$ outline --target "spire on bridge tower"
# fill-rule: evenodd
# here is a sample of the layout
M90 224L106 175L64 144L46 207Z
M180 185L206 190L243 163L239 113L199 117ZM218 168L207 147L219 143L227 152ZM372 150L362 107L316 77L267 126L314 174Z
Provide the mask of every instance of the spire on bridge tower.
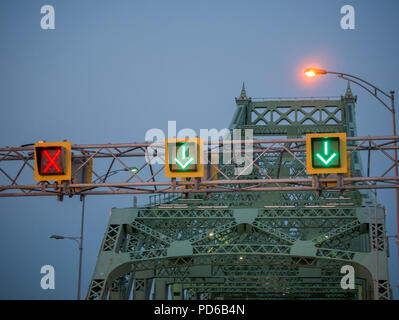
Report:
M239 99L245 99L247 98L246 93L245 87L245 83L243 81L241 93Z
M245 84L243 81L241 92L239 98L237 98L235 99L237 104L241 104L246 101L250 100L250 98L248 98L246 94Z
M345 95L345 98L353 98L353 96L350 85L350 82L348 81L347 87Z
M356 102L357 100L357 96L354 96L351 90L350 82L348 80L347 87L345 94L342 98L346 100L344 101L351 102Z

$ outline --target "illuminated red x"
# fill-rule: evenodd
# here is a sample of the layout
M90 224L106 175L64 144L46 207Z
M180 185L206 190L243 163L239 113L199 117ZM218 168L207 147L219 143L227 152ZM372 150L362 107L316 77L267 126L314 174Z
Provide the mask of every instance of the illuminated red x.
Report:
M51 157L47 151L48 150L43 150L43 154L46 156L49 161L49 162L45 168L44 168L43 172L46 173L48 172L52 165L56 170L56 171L60 173L62 172L60 168L59 168L55 162L55 161L61 152L61 149L58 149L53 157Z

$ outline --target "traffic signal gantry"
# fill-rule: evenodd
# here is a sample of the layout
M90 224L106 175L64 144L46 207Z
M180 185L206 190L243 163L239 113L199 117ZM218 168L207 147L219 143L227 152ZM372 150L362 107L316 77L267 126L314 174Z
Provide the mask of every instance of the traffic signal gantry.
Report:
M316 174L347 173L348 169L347 162L346 137L346 133L315 133L306 135L306 170L308 174ZM204 163L203 138L186 138L184 139L166 139L165 144L165 177L171 178L204 177ZM43 142L36 143L34 148L35 162L35 181L70 181L72 178L72 164L71 141L45 143ZM90 160L90 167L92 167L92 160Z
M275 100L254 101L246 97L244 87L241 96L236 99L237 107L229 129L252 129L255 137L251 156L253 167L251 175L243 177L236 173L234 164L226 164L221 161L204 162L204 177L200 179L165 179L164 166L157 167L147 160L146 154L153 151L152 142L84 145L72 145L71 180L61 184L45 182L62 180L69 162L67 148L40 150L43 145L0 148L0 197L149 194L149 204L134 208L113 209L87 296L88 299L127 298L132 289L134 299L148 298L151 287L149 280L153 279L155 299L167 298L166 289L174 285L191 297L226 298L246 297L285 298L369 298L390 299L390 292L387 268L387 249L385 223L385 208L377 204L370 189L397 188L398 177L391 174L392 162L382 168L371 167L373 162L366 163L368 171L385 173L374 175L363 175L361 153L382 152L388 161L393 161L390 154L399 138L395 136L367 137L357 136L355 118L355 99L349 90L341 100ZM188 140L165 146L174 161L165 167L175 174L195 174L199 168L202 146L198 149ZM356 290L343 291L336 279L341 279L340 267L346 264L354 265L356 276ZM351 176L319 173L308 173L306 156L314 154L310 169L339 170L345 162L345 143L349 157ZM105 164L89 170L97 178L92 182L79 182L78 172L95 159ZM224 154L224 143L219 141L202 143L219 154ZM32 177L31 169L43 173L43 181L32 185L26 177ZM275 279L269 287L255 280L266 276ZM305 280L310 277L318 280L313 283L286 283L292 279ZM303 136L314 133L320 134L307 144ZM377 274L372 265L377 255L380 263ZM335 132L347 134L347 141L338 139ZM115 179L116 172L129 174L121 180ZM223 279L221 283L213 283L214 276ZM45 162L38 161L39 151ZM120 164L123 168L115 170L115 164ZM331 137L322 132L335 133ZM20 169L15 171L15 164L20 165ZM129 170L134 163L136 170Z

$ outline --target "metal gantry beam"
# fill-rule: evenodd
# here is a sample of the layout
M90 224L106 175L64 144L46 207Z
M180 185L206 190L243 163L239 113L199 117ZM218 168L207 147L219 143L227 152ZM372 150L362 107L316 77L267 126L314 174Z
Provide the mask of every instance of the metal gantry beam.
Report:
M33 147L12 147L0 148L0 197L52 196L95 195L138 194L182 193L249 192L280 191L297 191L350 190L399 188L399 182L393 171L397 164L389 152L398 148L395 144L399 140L399 136L383 136L379 137L348 137L348 151L353 152L380 153L387 161L380 174L373 176L336 176L320 177L307 175L303 159L305 155L305 139L299 138L275 139L254 139L250 157L256 177L228 173L228 169L234 167L233 163L221 164L209 163L216 173L212 177L197 179L187 179L182 182L164 178L164 165L147 163L146 156L149 147L155 147L149 143L78 145L72 145L73 159L83 159L82 165L72 174L72 181L34 183ZM284 161L291 164L297 172L294 176L280 179L279 174L272 174L260 167L258 163L269 157L280 158L284 155ZM207 143L207 151L216 154L221 158L228 151L224 150L225 145L245 145L248 140L227 142L219 141ZM89 183L75 183L74 178L92 158L95 162L92 171L93 181ZM162 150L165 146L160 143L155 145ZM133 166L137 168L137 172L129 171ZM157 155L163 157L162 152ZM368 166L370 171L371 162Z

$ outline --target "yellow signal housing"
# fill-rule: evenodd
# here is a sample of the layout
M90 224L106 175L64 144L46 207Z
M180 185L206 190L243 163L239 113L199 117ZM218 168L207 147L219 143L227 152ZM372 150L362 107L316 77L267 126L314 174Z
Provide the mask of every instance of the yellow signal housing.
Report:
M343 173L348 173L348 167L346 133L317 133L315 134L306 134L306 168L307 174L320 174Z
M92 173L93 163L93 159L90 159L85 165L84 167L79 170L83 170L84 174L81 178L81 181L75 181L75 176L73 179L73 183L88 183L88 184L92 182ZM76 188L71 188L75 191L79 191L83 188L74 187ZM74 168L73 170L75 170Z
M347 156L347 169L348 169L346 173L345 174L346 177L351 177L351 153L352 152L348 151Z
M203 140L202 138L186 138L182 139L165 139L165 176L168 178L173 178L204 177L204 163Z
M53 142L49 143L39 142L34 145L34 169L35 181L57 181L60 183L63 181L71 181L71 141L66 141L64 142Z

